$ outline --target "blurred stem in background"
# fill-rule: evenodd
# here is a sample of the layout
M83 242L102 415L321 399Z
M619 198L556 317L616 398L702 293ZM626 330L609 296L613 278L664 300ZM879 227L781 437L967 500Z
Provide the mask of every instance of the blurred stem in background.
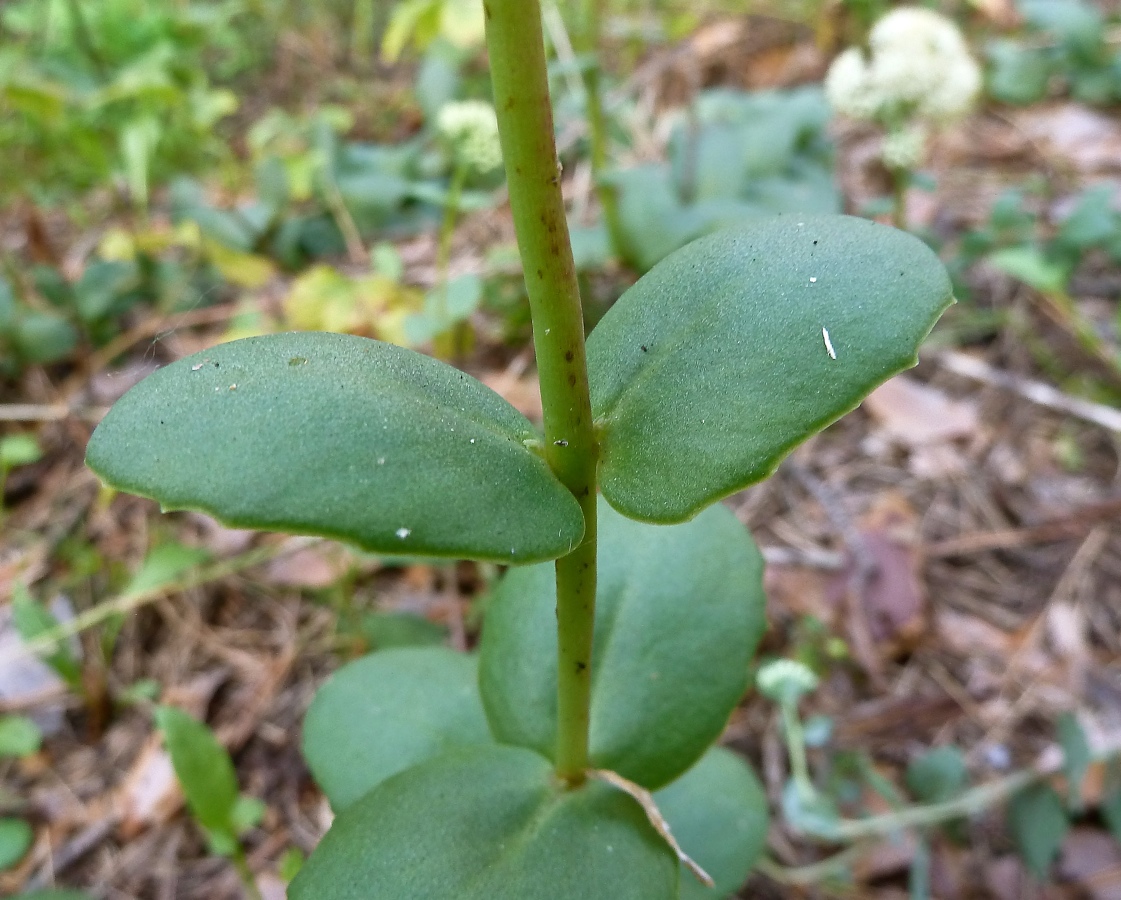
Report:
M608 165L608 127L603 107L601 84L601 69L599 56L602 27L603 0L573 0L575 26L573 44L579 63L585 91L590 147L590 158L597 195L613 250L618 256L624 253L624 241L615 188L604 181L602 176Z

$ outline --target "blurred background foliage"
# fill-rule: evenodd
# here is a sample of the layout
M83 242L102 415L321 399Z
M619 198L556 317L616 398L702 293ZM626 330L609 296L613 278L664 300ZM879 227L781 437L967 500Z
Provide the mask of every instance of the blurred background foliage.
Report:
M126 380L167 357L159 340L203 327L194 349L225 339L288 329L346 331L413 347L471 367L534 415L528 311L495 148L480 0L8 0L0 3L0 396L107 404ZM934 347L1001 353L1075 399L1117 405L1121 397L1121 9L1114 0L949 0L919 4L953 18L984 73L974 116L931 138L903 175L885 170L881 125L836 116L821 85L832 59L849 46L865 48L874 22L899 5L885 0L544 0L543 7L563 183L589 327L638 275L698 235L764 215L846 212L900 222L936 248L952 273L959 302L933 336ZM931 749L905 770L906 792L890 784L870 750L832 743L844 716L807 718L804 737L830 801L856 815L913 799L942 803L969 790L963 752ZM307 592L335 617L332 653L464 639L464 624L375 604L368 558L350 557ZM59 628L67 615L39 598L85 591L85 606L143 594L120 561L77 533L57 539L43 581L13 604L27 640ZM125 617L107 612L84 656L65 642L48 661L94 723L152 701L160 686L135 677L110 689L105 679ZM1012 833L1030 870L1045 874L1079 808L1038 791L1012 808ZM60 449L25 429L5 426L0 442L1 524L21 521L10 513ZM791 616L786 648L823 679L867 665L840 629L801 613ZM1047 458L1072 479L1082 479L1114 444L1068 423L1045 439ZM179 584L203 560L155 527L137 570ZM21 720L0 720L0 734L20 759L38 752L42 736ZM1037 507L1001 486L976 528ZM493 570L470 576L467 633L476 631ZM32 835L20 817L0 819L10 859L23 858ZM1121 836L1121 789L1110 783L1102 813ZM459 572L442 569L423 576L455 593ZM380 561L404 579L419 577L408 561ZM228 853L236 855L243 832L230 820ZM98 497L90 516L104 515L110 498ZM933 503L919 475L914 495Z

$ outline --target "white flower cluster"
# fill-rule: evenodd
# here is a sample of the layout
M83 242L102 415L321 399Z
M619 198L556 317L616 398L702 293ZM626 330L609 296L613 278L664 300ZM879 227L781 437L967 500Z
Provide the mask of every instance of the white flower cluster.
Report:
M760 692L776 702L796 702L797 698L815 689L819 683L817 676L809 667L799 661L787 659L779 659L767 663L760 667L756 676L756 683Z
M890 134L884 149L885 164L902 169L920 163L925 143L925 126L946 124L964 118L975 105L982 83L982 72L954 21L925 8L899 7L882 17L870 30L868 52L853 46L834 59L825 81L826 97L837 112L856 119L871 120L885 127Z
M914 169L921 165L925 156L927 129L922 123L887 131L880 152L884 164L890 169Z
M491 104L481 101L472 100L445 104L440 110L437 117L437 129L453 149L458 158L477 173L486 174L502 165L502 157L496 112Z

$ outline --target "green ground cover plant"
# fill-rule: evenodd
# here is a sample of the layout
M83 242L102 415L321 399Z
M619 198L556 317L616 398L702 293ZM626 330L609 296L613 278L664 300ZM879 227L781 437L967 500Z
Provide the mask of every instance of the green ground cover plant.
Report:
M152 186L172 172L199 168L225 155L224 143L213 134L215 124L235 110L238 100L230 90L213 85L210 72L225 80L254 62L254 44L243 33L262 26L252 3L237 1L202 4L108 0L94 4L65 0L19 0L0 10L0 145L9 164L0 176L0 197L25 195L38 204L64 203L76 193L115 178L135 204L146 207Z
M1104 106L1121 101L1121 55L1110 35L1110 27L1116 25L1116 13L1110 15L1101 5L1075 0L1021 0L1016 4L1028 31L1022 38L1003 38L992 42L988 49L990 68L987 81L988 91L994 99L1014 105L1025 105L1041 101L1052 93L1064 93L1081 102Z
M192 815L206 837L208 847L213 854L231 859L249 896L259 900L260 896L239 838L243 833L258 824L264 811L264 804L255 798L240 794L233 762L225 749L207 726L176 707L160 706L155 710L155 718Z
M361 898L585 898L656 900L726 896L737 889L759 857L766 834L767 803L754 775L740 758L713 745L748 684L749 665L765 624L761 558L748 532L718 500L769 475L790 449L852 408L876 385L915 362L917 347L952 300L949 276L919 239L859 218L799 214L755 221L702 238L667 257L624 294L585 341L580 298L560 188L539 7L537 0L486 0L485 21L503 158L531 311L544 414L543 432L481 383L436 359L374 340L335 333L278 334L221 344L160 370L125 395L100 424L88 446L87 463L111 486L158 499L165 509L198 509L234 525L331 536L377 553L472 559L512 566L493 592L478 657L433 647L388 649L345 666L321 691L305 721L304 753L337 813L333 826L290 886L292 900L357 900Z

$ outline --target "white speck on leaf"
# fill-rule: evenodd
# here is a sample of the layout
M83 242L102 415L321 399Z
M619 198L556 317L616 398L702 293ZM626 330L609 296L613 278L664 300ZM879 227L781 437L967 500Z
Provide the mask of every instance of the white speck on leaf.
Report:
M822 327L822 335L826 349L831 359L836 360L837 356L828 331L825 327Z
M404 527L400 527L402 528L397 529L395 533L398 538L403 540L408 537L411 533L411 529Z
M377 460L377 465L384 465L386 461L384 457L379 457Z
M237 389L237 385L232 383L229 387L229 391L233 391Z
M469 442L469 443L473 444L477 441L476 440L475 438L471 438Z
M205 364L201 362L190 367L192 372L196 372L202 369Z
M818 279L816 278L818 277L810 277L809 279L810 283L816 283Z

